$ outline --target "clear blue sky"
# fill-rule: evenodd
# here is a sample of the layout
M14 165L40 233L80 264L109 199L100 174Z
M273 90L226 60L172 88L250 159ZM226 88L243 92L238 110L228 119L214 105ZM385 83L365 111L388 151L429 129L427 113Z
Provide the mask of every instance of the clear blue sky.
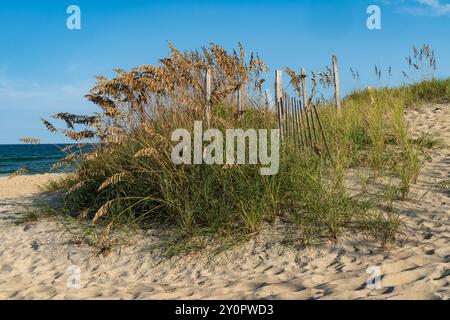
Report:
M172 41L179 49L196 49L213 41L231 49L240 41L250 50L258 52L270 68L268 82L271 88L274 69L288 66L297 70L302 66L311 72L330 64L331 55L337 53L340 63L344 91L351 90L356 85L349 72L350 65L360 72L362 85L374 83L374 64L387 68L392 64L394 75L389 84L401 83L401 71L407 69L403 58L410 54L412 45L430 44L437 52L438 76L445 77L450 76L450 0L364 0L244 1L216 1L72 0L35 0L23 1L3 0L0 7L0 143L16 143L20 137L38 137L49 143L64 141L61 137L49 135L38 119L62 111L86 114L95 108L83 98L93 84L95 75L112 75L112 68L129 68L142 64L153 64L167 53L167 41ZM82 30L68 30L66 26L66 8L74 3L81 8ZM382 30L367 30L367 7L372 4L380 5L382 12Z

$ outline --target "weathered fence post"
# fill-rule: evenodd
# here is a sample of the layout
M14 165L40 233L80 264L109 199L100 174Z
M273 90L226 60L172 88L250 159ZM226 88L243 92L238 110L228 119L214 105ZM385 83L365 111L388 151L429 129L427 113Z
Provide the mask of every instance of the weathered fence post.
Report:
M272 109L272 98L270 92L269 88L268 90L267 88L265 91L265 100L266 110L268 110L268 111Z
M282 114L284 117L284 124L283 126L285 134L285 138L287 141L290 136L289 114L289 109L290 99L287 93L284 93L283 100Z
M302 92L303 108L306 120L307 127L309 135L309 140L311 148L313 148L314 144L312 131L312 125L310 121L309 115L311 110L310 109L309 103L307 95L307 76L306 71L303 67L301 70L301 79L302 87L301 85Z
M275 87L275 99L277 103L282 99L283 95L283 91L282 74L282 70L276 70Z
M340 89L339 72L337 59L336 55L333 55L332 60L333 68L335 93L336 107L339 111L341 107L340 93Z
M283 126L282 122L283 94L282 72L282 70L276 70L275 79L275 103L277 111L278 121L278 128L279 128L282 140L284 140Z
M237 94L237 111L239 112L243 111L244 101L244 97L243 90L242 86L238 89Z
M303 103L303 107L307 110L308 110L308 106L307 89L307 83L306 78L307 76L306 71L303 67L301 70L301 84Z
M206 73L206 78L205 80L206 82L205 86L206 90L206 102L205 100L206 106L206 111L207 123L208 127L210 127L211 115L211 105L212 85L212 71L210 67L208 67Z
M246 107L249 101L248 100L248 94L247 90L248 86L247 87L247 82L245 79L242 84L240 88L241 104L241 110L243 111Z
M242 111L243 111L244 108L247 101L246 100L246 81L242 81L242 84L240 78L238 78L237 81L239 84L239 86L236 93L235 92L236 98L236 109L238 113Z

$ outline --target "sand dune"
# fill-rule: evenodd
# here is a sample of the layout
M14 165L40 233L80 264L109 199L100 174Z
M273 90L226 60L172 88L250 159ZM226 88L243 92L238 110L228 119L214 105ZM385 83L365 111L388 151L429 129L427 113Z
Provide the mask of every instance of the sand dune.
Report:
M264 234L241 247L213 256L194 254L181 258L163 259L152 245L155 238L150 234L136 236L132 243L122 246L106 258L94 256L90 247L71 244L71 236L52 220L45 220L26 225L11 224L24 209L19 204L27 205L39 190L35 186L53 177L48 175L21 177L8 181L0 177L0 299L218 299L251 299L255 298L296 299L450 299L450 192L436 188L436 183L450 178L450 147L432 151L432 160L426 164L417 184L412 187L413 197L410 201L395 203L395 208L400 212L405 225L401 244L393 250L385 251L370 243L356 243L350 239L344 239L340 244L329 244L301 250L281 245L276 239L276 232ZM450 145L450 105L430 105L415 111L408 111L407 118L415 133L435 131ZM80 289L67 284L74 265L80 268ZM378 270L381 281L378 288L367 287L367 280L371 274L376 275Z

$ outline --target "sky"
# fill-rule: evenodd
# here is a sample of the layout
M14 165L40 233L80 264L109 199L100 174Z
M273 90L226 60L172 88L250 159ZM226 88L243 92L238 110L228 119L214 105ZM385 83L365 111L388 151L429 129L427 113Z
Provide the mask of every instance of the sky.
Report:
M23 137L41 138L43 143L55 143L68 142L63 137L51 135L40 122L41 117L46 118L58 112L84 114L96 111L96 107L83 97L95 83L95 76L100 75L111 77L115 68L127 69L144 64L155 64L168 53L167 42L171 42L179 49L198 49L213 42L230 49L237 47L238 42L242 42L248 52L257 52L268 66L267 87L272 88L275 69L289 67L297 71L302 67L312 72L331 64L331 55L336 54L339 60L343 93L367 85L397 85L405 81L401 74L408 69L404 57L411 54L413 45L430 44L437 54L437 77L450 77L450 0L297 0L259 1L244 0L184 1L104 0L32 0L24 1L2 0L0 4L0 144L13 144ZM367 9L372 4L381 8L381 30L368 30L366 22L369 17ZM66 11L70 5L77 5L81 11L81 30L68 30L66 23L70 15ZM374 65L386 70L392 65L393 75L390 79L375 80ZM350 67L359 72L361 79L358 83L351 77Z

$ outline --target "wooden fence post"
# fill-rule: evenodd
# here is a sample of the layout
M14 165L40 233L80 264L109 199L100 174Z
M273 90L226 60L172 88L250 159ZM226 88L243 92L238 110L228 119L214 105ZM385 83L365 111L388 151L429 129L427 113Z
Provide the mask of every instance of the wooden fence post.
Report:
M308 104L307 89L307 85L306 76L307 78L306 70L303 68L301 68L301 80L302 88L301 86L302 92L303 107L307 110L308 110Z
M248 82L244 81L241 86L240 90L241 100L241 109L244 110L247 105L249 101L248 100L247 83Z
M307 127L309 135L309 140L311 148L313 148L314 144L312 130L313 123L310 122L310 116L311 112L309 102L307 95L307 75L306 71L303 67L301 70L302 95L303 107L303 109L306 120Z
M242 86L238 89L237 94L237 111L239 112L243 111L244 101L243 91Z
M207 123L208 127L210 127L211 115L211 105L212 85L212 71L210 67L208 67L206 73L206 77L205 81L206 81L205 85L206 91L206 102L205 100L206 106L206 111Z
M282 98L283 96L283 91L282 74L282 70L276 70L275 83L275 99L277 104Z
M240 79L237 79L237 81L240 85L237 91L236 93L235 91L236 101L236 105L237 111L238 113L242 111L243 111L244 108L246 103L247 103L246 98L246 92L247 86L246 81L243 81L241 84L240 81Z
M283 125L282 120L283 113L282 108L283 110L283 91L282 74L282 70L276 70L275 79L275 104L277 112L278 120L278 127L280 131L282 141L283 139L284 141Z
M333 55L332 59L333 69L334 79L335 93L336 107L339 111L341 107L340 89L339 72L337 59L336 55Z
M272 108L272 103L271 99L272 100L271 96L270 91L271 90L267 89L265 91L265 100L266 110L271 110Z

